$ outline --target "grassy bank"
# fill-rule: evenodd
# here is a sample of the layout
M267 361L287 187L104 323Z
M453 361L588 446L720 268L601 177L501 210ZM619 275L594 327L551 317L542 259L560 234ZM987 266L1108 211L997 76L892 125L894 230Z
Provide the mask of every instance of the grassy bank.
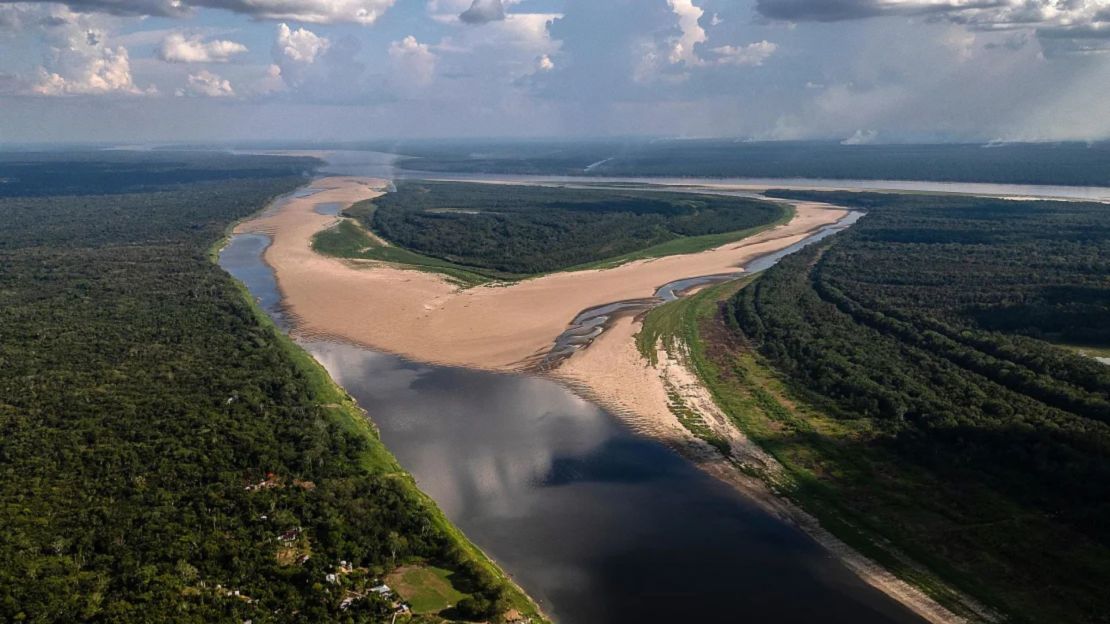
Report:
M732 424L777 460L784 469L767 474L749 466L737 467L762 478L776 492L787 497L820 520L821 525L850 546L924 592L954 612L978 622L979 617L949 585L954 578L974 585L973 580L959 575L922 549L912 536L902 535L856 509L844 492L825 483L829 475L861 477L875 468L875 458L861 457L848 446L872 433L865 427L834 420L795 397L760 356L734 340L722 308L741 289L751 284L757 276L708 287L696 294L653 309L643 320L643 326L636 338L639 351L648 362L656 363L656 346L661 341L668 353L680 352ZM918 474L889 475L923 489L931 485ZM692 427L680 419L693 434L714 445L716 436L703 428ZM905 506L900 494L889 499L887 503ZM928 570L913 561L929 561Z

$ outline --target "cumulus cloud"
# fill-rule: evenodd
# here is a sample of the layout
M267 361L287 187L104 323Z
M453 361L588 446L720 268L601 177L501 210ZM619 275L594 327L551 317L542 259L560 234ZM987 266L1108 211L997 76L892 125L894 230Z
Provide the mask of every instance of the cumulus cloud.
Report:
M113 19L93 15L74 13L62 6L52 5L39 11L35 19L43 28L41 32L47 50L28 91L37 94L50 96L111 94L134 95L155 93L154 87L143 89L136 85L132 76L130 57L126 46L110 43ZM35 14L30 12L25 17Z
M202 7L225 10L250 16L257 19L284 20L321 24L342 23L372 24L394 4L395 0L169 0L65 0L63 3L75 12L90 13L98 12L116 15L177 17L188 14L190 9ZM0 3L8 3L13 0L0 0ZM42 0L31 0L40 4Z
M1032 29L1042 41L1048 40L1055 50L1087 52L1110 49L1110 0L757 0L756 10L767 18L797 22L810 21L830 22L892 15L923 16L938 20L946 20L984 31Z
M278 26L278 31L275 46L279 57L300 63L312 64L316 58L329 47L330 41L303 27L293 30L287 24L283 23Z
M539 71L550 71L554 69L555 65L549 55L544 54L539 57L536 66Z
M393 72L392 80L396 86L418 87L425 86L430 83L434 75L437 58L428 45L418 42L414 36L410 35L399 41L393 41L388 50Z
M764 40L744 46L733 46L729 45L712 48L711 52L716 55L715 62L720 65L753 66L760 66L778 49L777 44Z
M688 66L701 65L701 61L694 47L704 42L708 39L705 31L698 22L704 13L702 9L693 4L692 0L668 0L668 5L678 18L678 24L680 35L671 39L668 60L673 64L684 63Z
M131 72L129 54L125 47L120 46L115 48L103 47L88 55L79 53L71 56L63 63L64 67L56 71L50 71L45 68L40 68L39 82L32 89L36 94L53 96L62 95L105 94L112 93L138 95L144 92L134 84Z
M244 45L237 42L226 40L216 40L205 42L201 36L186 37L183 33L172 33L163 40L158 51L159 58L167 62L186 63L208 63L227 62L232 56L247 52L248 48Z
M482 24L494 21L504 20L506 16L505 10L501 0L474 0L469 8L462 12L458 17L462 22L470 24Z
M298 86L304 83L310 72L311 67L331 46L330 40L302 27L294 30L284 23L278 25L275 42L271 51L274 66L280 69L277 73L288 86Z
M188 75L186 88L177 90L175 95L180 96L188 95L210 97L234 97L236 94L230 82L207 70L202 69L198 73Z

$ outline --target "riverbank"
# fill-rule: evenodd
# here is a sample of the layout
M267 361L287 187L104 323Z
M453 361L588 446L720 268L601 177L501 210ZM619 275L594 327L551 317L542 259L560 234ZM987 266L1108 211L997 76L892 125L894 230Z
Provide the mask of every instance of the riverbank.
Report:
M830 519L817 519L789 497L792 478L784 466L751 439L721 410L711 386L706 383L704 346L700 344L699 325L716 312L717 302L743 286L743 280L711 287L695 295L652 311L649 318L621 318L588 349L576 353L551 375L616 414L641 434L662 440L707 473L737 489L769 513L800 528L852 570L863 581L894 599L930 623L993 621L994 615L970 598L953 589L903 555L873 543L874 536L857 536L854 530ZM898 569L904 576L897 576L889 570Z
M367 412L359 406L349 392L338 384L319 361L286 333L284 324L279 325L272 316L277 310L267 310L245 283L237 279L235 283L236 289L249 306L255 321L272 335L283 355L304 378L313 396L327 408L326 414L339 428L365 441L365 446L358 454L358 462L363 470L388 477L424 515L431 528L444 536L457 551L458 566L472 566L471 575L484 575L505 587L504 595L511 608L508 614L502 614L494 621L543 623L551 621L537 603L508 575L480 549L473 544L444 514L434 500L418 487L412 475L403 469L389 449L383 445L377 426ZM207 256L215 265L231 240L231 235L240 234L244 223L263 221L275 215L274 206L281 208L285 203L316 196L303 191L277 198L262 212L229 228L229 233L209 248ZM338 202L353 201L378 181L368 181L366 188L354 185L341 190L326 184L316 188ZM269 234L264 230L251 229L252 232ZM447 585L457 594L453 586Z

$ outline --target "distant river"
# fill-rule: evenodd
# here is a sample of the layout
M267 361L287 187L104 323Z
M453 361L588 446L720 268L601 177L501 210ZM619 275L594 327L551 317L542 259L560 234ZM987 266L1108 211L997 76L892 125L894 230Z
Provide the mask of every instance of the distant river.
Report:
M894 180L785 178L706 178L684 177L605 177L588 175L568 176L510 174L423 172L398 168L394 165L400 155L381 152L346 150L328 151L326 166L320 172L341 175L354 175L392 179L404 178L564 184L628 183L641 184L712 185L728 184L757 187L804 189L827 189L869 191L900 191L930 193L955 193L1027 199L1056 199L1110 201L1110 187L1094 186L1064 186Z
M857 624L921 622L914 614L860 580L801 531L765 513L740 494L706 474L662 444L633 433L615 417L558 384L542 378L421 365L359 347L328 342L301 343L356 398L379 427L385 444L454 523L509 573L552 616L563 624L717 622L834 623ZM220 265L243 282L282 328L288 329L274 275L261 257L270 240L262 234L235 235L220 255Z

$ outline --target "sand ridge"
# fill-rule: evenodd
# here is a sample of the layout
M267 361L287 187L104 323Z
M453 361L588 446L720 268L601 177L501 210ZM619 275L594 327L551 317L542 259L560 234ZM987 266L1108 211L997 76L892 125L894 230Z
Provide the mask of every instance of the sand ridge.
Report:
M383 180L338 176L316 180L308 188L317 192L306 197L288 197L258 218L238 225L236 232L264 232L273 238L263 257L274 270L287 311L296 322L297 335L340 339L428 363L494 370L517 370L538 353L543 353L581 310L611 302L650 297L658 286L677 279L733 271L754 258L786 247L805 238L808 234L847 215L846 209L813 202L794 202L796 215L787 223L705 252L636 261L606 269L556 273L505 285L491 285L462 289L436 274L372 263L325 257L311 250L312 235L333 225L338 219L314 212L317 203L336 202L345 206L380 195L389 183Z

